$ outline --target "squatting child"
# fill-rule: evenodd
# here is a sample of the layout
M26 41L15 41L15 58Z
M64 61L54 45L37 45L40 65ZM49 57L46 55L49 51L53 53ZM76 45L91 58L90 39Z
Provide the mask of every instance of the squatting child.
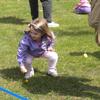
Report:
M48 28L47 21L44 19L38 19L40 18L33 20L28 26L28 28L24 33L23 37L20 42L18 48L17 58L20 68L21 72L25 73L25 78L28 79L32 77L33 75L34 77L34 69L32 65L32 60L33 62L34 58L37 58L42 57L47 59L48 61L48 69L47 74L55 77L58 76L57 69L56 70L56 65L58 60L58 56L56 52L55 52L53 48L55 39L55 36L53 32Z

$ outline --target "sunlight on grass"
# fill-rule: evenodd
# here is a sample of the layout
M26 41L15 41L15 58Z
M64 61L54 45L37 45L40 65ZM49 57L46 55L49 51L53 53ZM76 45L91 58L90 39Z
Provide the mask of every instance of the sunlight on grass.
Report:
M93 29L89 27L88 22L88 16L86 15L78 15L74 13L73 14L73 9L74 5L79 1L77 0L52 0L53 2L53 20L61 25L60 26L59 28L53 28L51 29L55 32L56 38L56 43L55 48L58 53L59 57L59 60L57 66L58 72L60 76L56 78L52 78L46 75L47 67L47 62L43 59L35 59L33 62L33 66L39 70L32 79L30 79L28 83L25 83L23 79L24 75L20 73L19 67L16 58L18 44L23 34L23 32L29 22L30 20L31 22L31 17L28 2L27 0L1 0L0 3L0 57L0 86L7 88L12 91L25 96L29 98L31 100L99 100L100 98L100 48L96 45L95 40L95 33ZM7 100L15 100L15 99L7 94L3 93L0 90L0 99ZM86 58L82 55L86 52L88 56L87 58ZM40 15L42 18L41 13L42 13L40 10Z

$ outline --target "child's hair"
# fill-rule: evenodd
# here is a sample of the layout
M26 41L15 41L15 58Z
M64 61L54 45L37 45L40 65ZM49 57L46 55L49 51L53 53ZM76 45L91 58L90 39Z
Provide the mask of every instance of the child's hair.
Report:
M29 24L28 25L28 29L25 31L29 32L33 30L34 30L41 33L43 35L41 36L46 35L49 37L53 39L55 38L54 34L51 32L47 24L47 21L45 19L41 18L38 18L34 20Z

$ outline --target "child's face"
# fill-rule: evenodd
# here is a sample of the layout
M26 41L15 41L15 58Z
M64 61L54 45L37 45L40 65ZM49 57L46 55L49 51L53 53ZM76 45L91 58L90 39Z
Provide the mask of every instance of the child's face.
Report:
M30 37L31 36L33 40L37 40L37 41L41 39L42 34L34 30L33 29L30 33Z

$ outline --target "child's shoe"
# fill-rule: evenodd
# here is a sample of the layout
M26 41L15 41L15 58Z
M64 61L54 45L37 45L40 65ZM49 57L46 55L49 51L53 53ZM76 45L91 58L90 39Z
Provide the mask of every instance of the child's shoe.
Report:
M48 22L48 27L59 27L59 24L54 22L50 22L49 24Z
M34 77L34 70L30 71L29 71L25 73L25 79L28 79L32 77L33 75Z
M48 71L47 75L55 77L59 76L58 75L58 74L56 70L52 71Z
M28 70L24 67L26 66L21 66L20 69L22 73L26 73L27 71Z

